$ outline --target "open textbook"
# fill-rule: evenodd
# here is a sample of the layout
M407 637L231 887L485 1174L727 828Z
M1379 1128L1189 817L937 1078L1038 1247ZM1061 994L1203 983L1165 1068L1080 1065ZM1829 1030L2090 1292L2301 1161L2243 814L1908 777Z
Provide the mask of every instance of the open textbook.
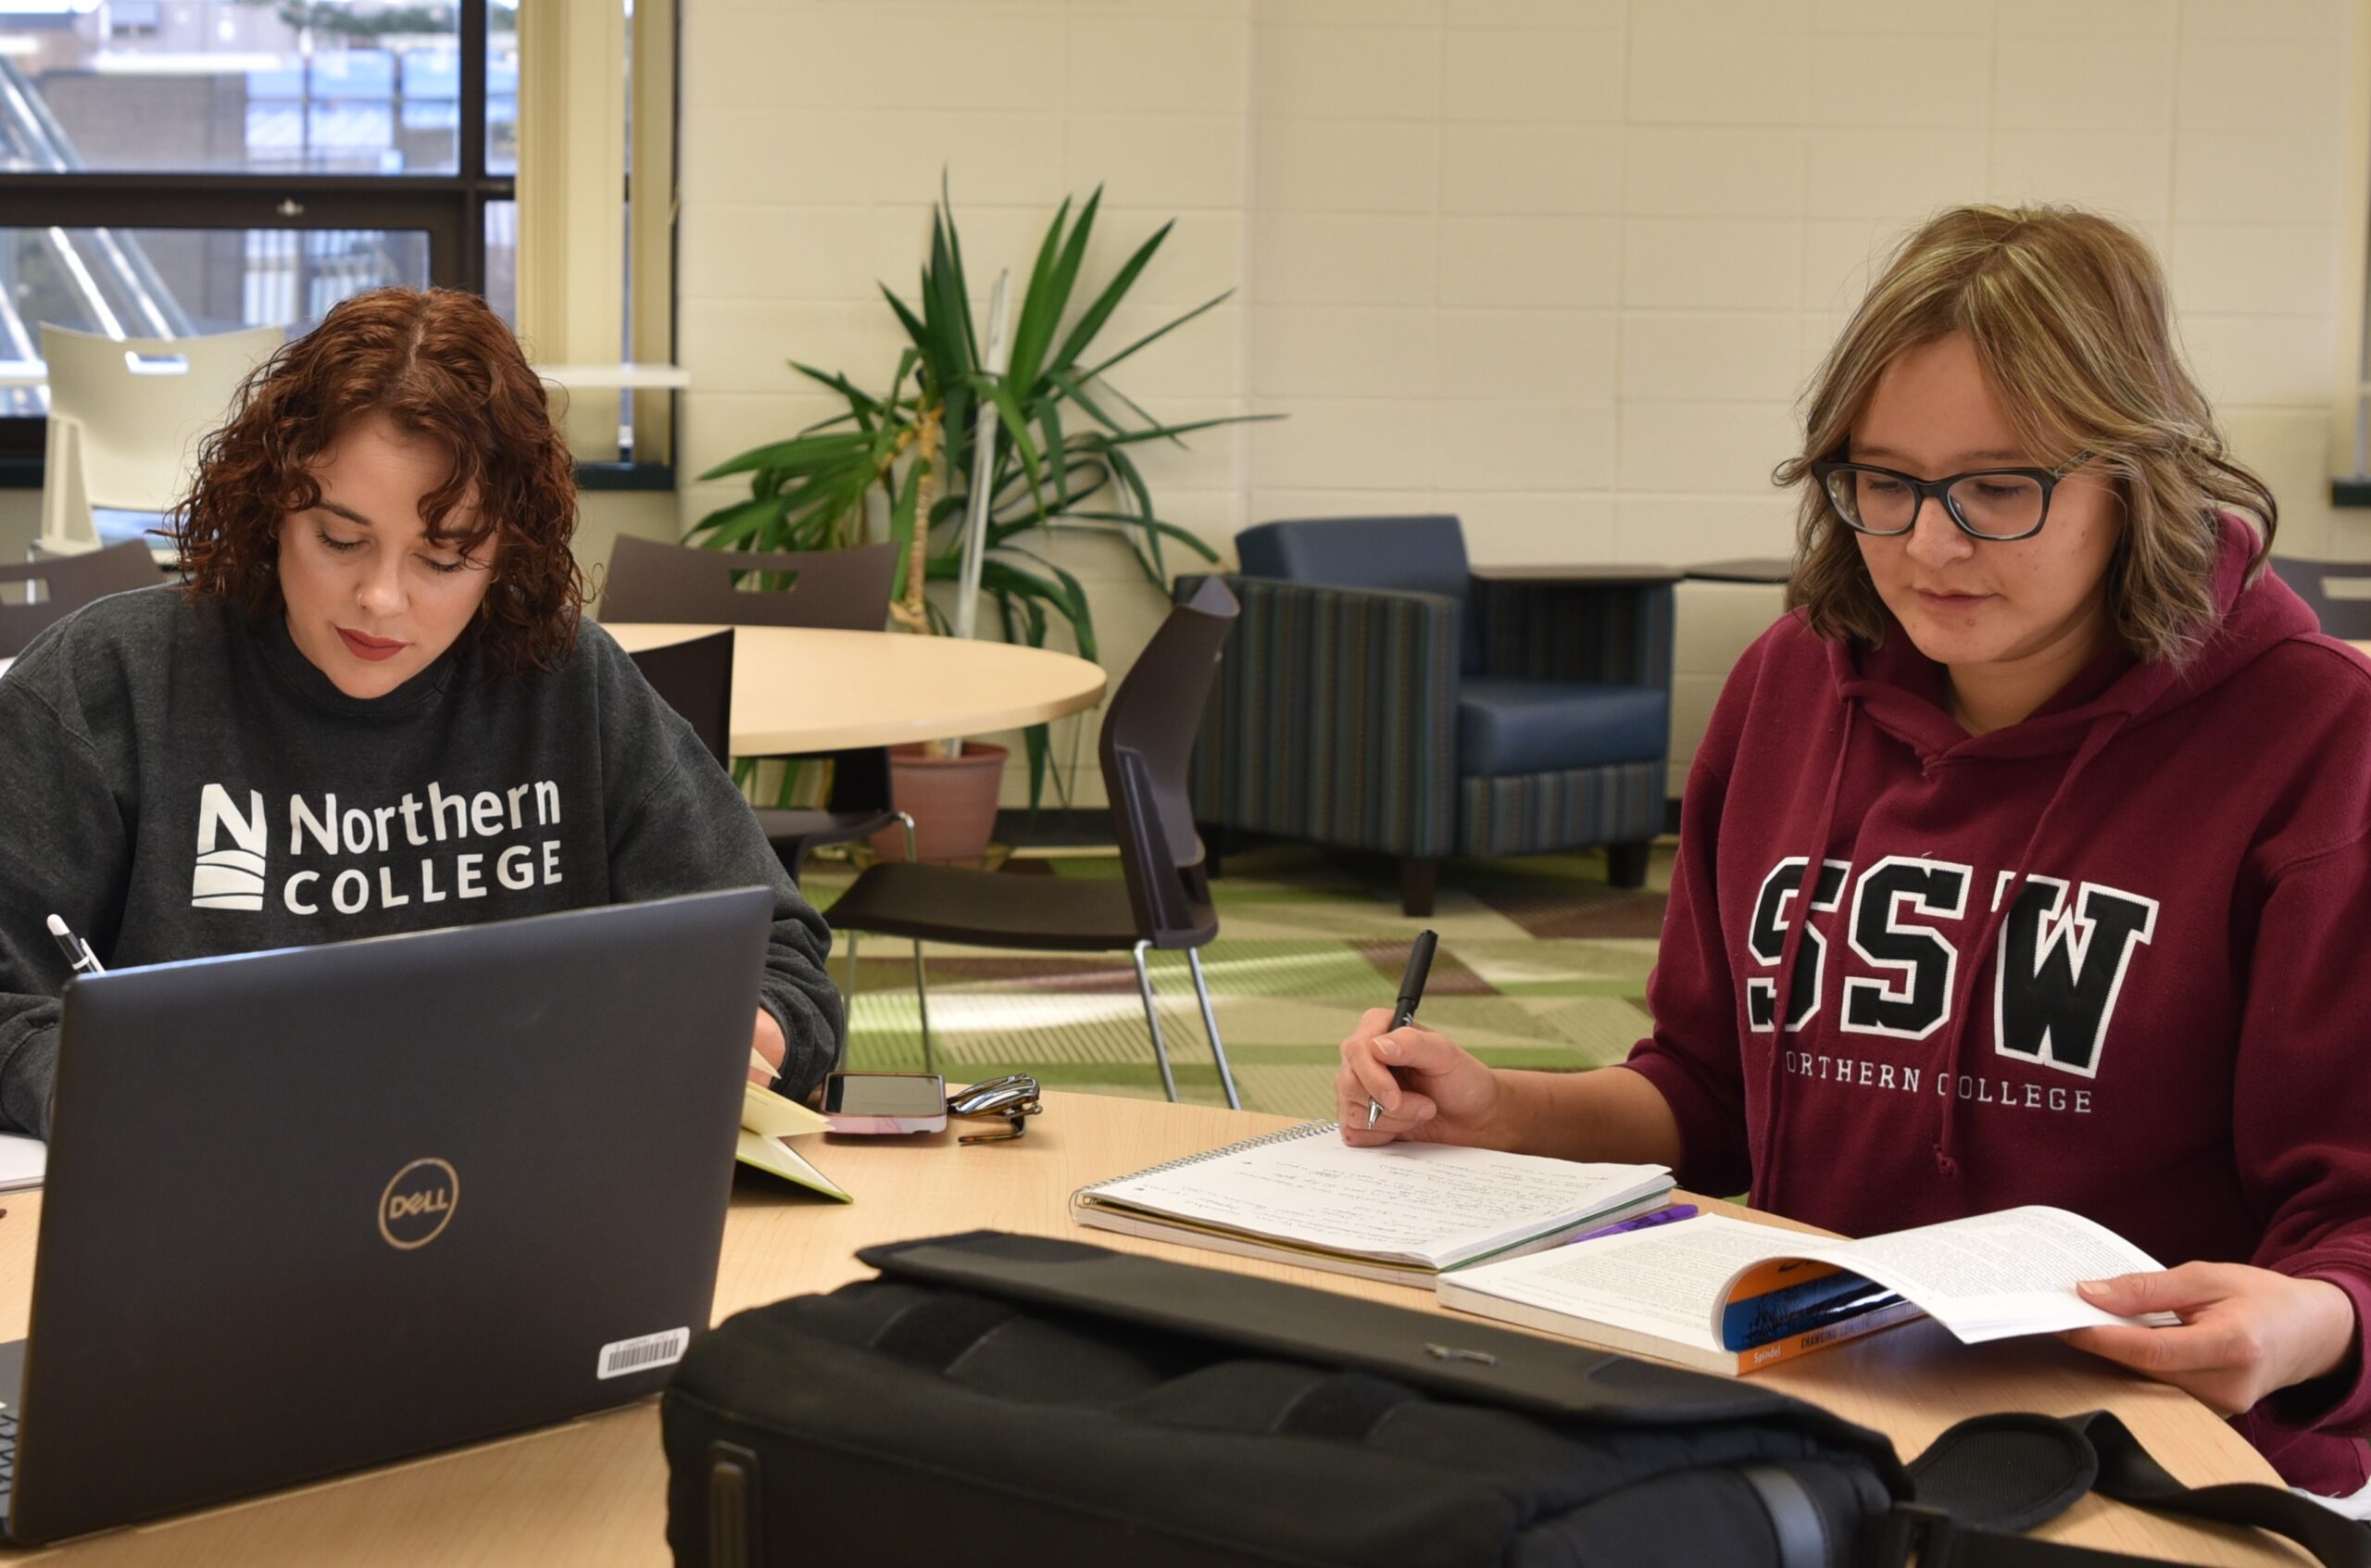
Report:
M1714 1214L1593 1240L1444 1277L1436 1294L1445 1306L1706 1371L1738 1374L1921 1315L1931 1315L1964 1343L2125 1322L2085 1302L2074 1289L2078 1282L2159 1268L2157 1261L2103 1226L2063 1210L2035 1205L1855 1240L1835 1239Z
M40 1139L19 1135L0 1135L0 1192L39 1187L43 1185L45 1170L45 1143Z
M1383 1280L1427 1286L1439 1272L1557 1243L1588 1228L1666 1205L1674 1180L1662 1165L1592 1164L1444 1145L1404 1142L1360 1149L1344 1144L1336 1123L1306 1123L1085 1188L1072 1197L1073 1218L1086 1225Z
M854 1201L851 1196L788 1146L787 1137L826 1130L830 1124L821 1114L750 1082L745 1088L745 1105L736 1152L738 1161L844 1202ZM763 1063L753 1052L753 1064Z

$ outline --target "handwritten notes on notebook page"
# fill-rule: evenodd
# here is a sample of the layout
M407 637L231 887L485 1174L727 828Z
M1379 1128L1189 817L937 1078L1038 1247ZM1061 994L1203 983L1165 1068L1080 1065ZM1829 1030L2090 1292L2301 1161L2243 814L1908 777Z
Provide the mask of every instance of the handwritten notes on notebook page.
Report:
M1441 1270L1579 1227L1615 1210L1660 1204L1673 1183L1662 1166L1574 1162L1443 1145L1395 1144L1374 1149L1346 1146L1334 1123L1311 1124L1087 1188L1073 1198L1074 1214L1091 1225L1112 1214L1181 1222L1191 1227L1428 1270Z

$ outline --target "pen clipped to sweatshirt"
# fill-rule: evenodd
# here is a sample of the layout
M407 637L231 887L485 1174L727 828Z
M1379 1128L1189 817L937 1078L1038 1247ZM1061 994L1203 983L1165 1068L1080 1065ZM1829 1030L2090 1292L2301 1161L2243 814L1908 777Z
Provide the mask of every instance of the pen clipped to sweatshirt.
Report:
M47 928L67 959L73 973L86 975L104 973L103 967L89 945L73 933L60 916L53 912L47 918Z
M1412 943L1389 1028L1395 1031L1411 1022L1422 997L1437 941L1436 935L1431 928L1420 932ZM1379 1101L1370 1097L1367 1116L1367 1127L1374 1128L1383 1110Z

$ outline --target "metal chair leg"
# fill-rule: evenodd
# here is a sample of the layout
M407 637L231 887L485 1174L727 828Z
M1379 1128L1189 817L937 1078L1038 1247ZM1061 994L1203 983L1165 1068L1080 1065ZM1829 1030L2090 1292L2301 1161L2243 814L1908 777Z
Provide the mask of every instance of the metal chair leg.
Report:
M858 955L859 933L853 930L845 931L847 951L847 978L843 985L844 1029L842 1038L833 1064L833 1071L844 1071L847 1067L854 1022L854 1007L858 985Z
M1198 948L1188 948L1187 955L1206 1031L1212 1051L1225 1099L1230 1109L1241 1110L1238 1094L1222 1042Z
M923 1060L924 1073L935 1073L934 1047L928 1014L927 992L922 940L918 938L913 942L913 960Z
M1171 1102L1177 1102L1179 1097L1159 1018L1146 959L1149 942L1140 941L1131 949L1156 1059L1166 1096Z
M913 940L913 959L924 1069L925 1073L935 1073L934 1046L929 1023L922 941L918 937ZM915 822L910 815L901 810L894 813L903 824L908 864L918 864Z

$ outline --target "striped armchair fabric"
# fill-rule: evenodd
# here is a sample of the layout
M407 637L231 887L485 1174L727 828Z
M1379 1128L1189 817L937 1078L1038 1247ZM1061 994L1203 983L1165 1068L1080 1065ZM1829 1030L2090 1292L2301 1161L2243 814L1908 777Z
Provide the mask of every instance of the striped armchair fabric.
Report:
M1192 785L1197 819L1209 825L1399 856L1403 864L1403 901L1411 914L1428 913L1442 857L1493 857L1608 845L1617 884L1636 886L1643 879L1646 844L1662 828L1673 635L1673 592L1668 583L1471 583L1468 596L1480 634L1468 640L1463 603L1446 594L1236 575L1225 577L1243 611L1223 659L1194 758ZM1595 715L1619 710L1627 737L1587 766L1508 771L1461 759L1461 711L1509 696L1541 704L1527 720L1587 725ZM1181 596L1203 579L1179 579Z
M1192 790L1197 820L1262 834L1379 850L1402 857L1438 858L1455 849L1460 780L1456 773L1459 607L1446 596L1227 576L1243 609L1223 659L1193 759ZM1177 589L1189 594L1200 578L1185 578Z
M1673 595L1669 586L1631 583L1532 583L1481 581L1474 583L1474 605L1482 628L1483 670L1489 675L1560 681L1595 681L1670 689L1673 683Z

